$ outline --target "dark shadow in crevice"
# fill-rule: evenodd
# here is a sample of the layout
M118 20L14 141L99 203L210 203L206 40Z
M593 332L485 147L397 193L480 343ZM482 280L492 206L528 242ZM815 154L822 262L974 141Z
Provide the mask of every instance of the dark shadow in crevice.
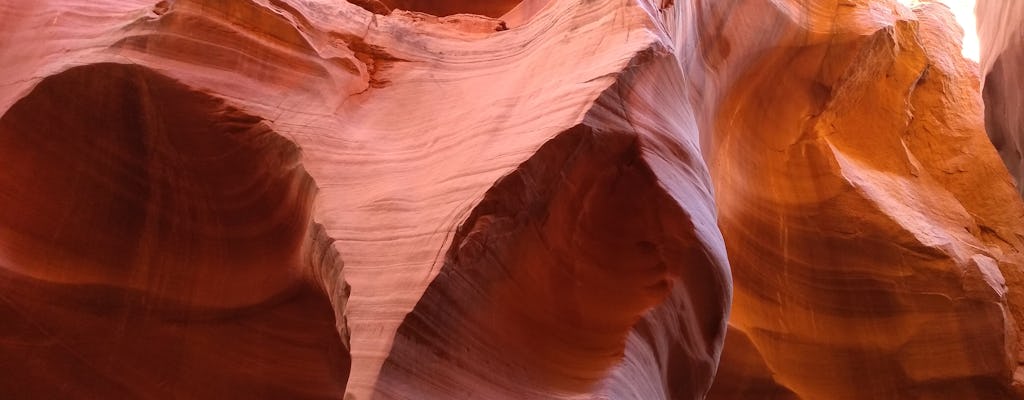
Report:
M515 171L497 182L458 230L440 272L399 329L391 353L382 370L377 388L380 398L552 398L558 393L584 393L593 389L623 357L625 337L647 311L664 300L672 290L687 259L695 258L697 250L683 238L691 237L692 227L673 200L665 193L642 157L636 135L597 132L579 125L550 140Z
M375 0L350 0L355 4L370 10L364 3L375 9L381 9L372 3L379 3L391 10L397 9L420 12L440 17L458 14L475 14L495 18L499 18L517 6L523 0L501 0L489 1L467 0L383 0L379 2Z
M16 398L337 398L345 389L351 359L336 327L335 308L319 281L308 278L312 200L317 188L301 165L299 149L256 117L144 67L116 64L79 66L44 80L0 119L0 187L4 188L0 213L0 286L4 287L0 319L11 322L0 331L1 368L0 391Z

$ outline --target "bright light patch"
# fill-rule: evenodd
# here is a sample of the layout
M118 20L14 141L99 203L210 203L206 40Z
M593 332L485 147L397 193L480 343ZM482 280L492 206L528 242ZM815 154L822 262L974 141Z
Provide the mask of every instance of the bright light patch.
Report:
M975 12L974 12L976 0L934 0L934 2L945 4L951 9L957 21L964 31L964 38L962 47L962 53L964 57L978 62L980 58L980 45L977 33ZM928 0L898 0L908 6L928 2ZM1007 0L1010 1L1019 1L1017 0Z

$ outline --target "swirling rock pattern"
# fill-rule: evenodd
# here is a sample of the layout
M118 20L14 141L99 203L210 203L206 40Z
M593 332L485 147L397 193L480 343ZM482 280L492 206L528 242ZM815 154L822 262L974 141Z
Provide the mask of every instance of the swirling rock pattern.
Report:
M888 0L485 1L333 0L13 1L0 6L0 297L1 391L15 398L675 399L992 399L1021 397L1019 364L1024 206L985 130L978 69L959 55L957 28L949 12L936 4L909 9Z

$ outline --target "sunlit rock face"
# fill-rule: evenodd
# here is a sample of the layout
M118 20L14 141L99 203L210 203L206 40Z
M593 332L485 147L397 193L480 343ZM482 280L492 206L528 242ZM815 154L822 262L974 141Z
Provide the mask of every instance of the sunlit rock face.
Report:
M682 399L1017 399L1019 370L1024 207L999 154L986 137L978 67L961 56L960 31L948 9L932 3L908 8L894 0L460 1L295 0L55 1L0 4L0 241L1 391L11 398Z
M737 12L776 16L777 40L748 58L748 67L736 74L730 70L746 53L735 18L723 18L722 41L733 44L719 82L730 88L714 113L711 163L721 228L728 247L735 287L731 327L713 398L887 399L924 398L1009 398L1017 362L1017 327L1020 299L1014 287L1020 276L1021 208L1008 175L984 135L978 75L973 64L960 56L958 31L947 8L936 4L894 11L875 1L870 8L844 7L838 16L829 7L781 9L764 5ZM747 350L729 348L733 342Z

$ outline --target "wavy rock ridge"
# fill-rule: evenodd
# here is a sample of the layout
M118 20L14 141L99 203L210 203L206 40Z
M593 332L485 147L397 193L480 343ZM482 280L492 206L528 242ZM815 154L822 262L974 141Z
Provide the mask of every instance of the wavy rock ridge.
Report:
M1 355L0 390L16 398L675 399L1024 399L1021 344L1024 207L1004 162L1019 176L994 124L1013 123L983 106L978 67L960 56L958 28L948 10L935 3L909 9L890 0L474 1L193 0L15 1L0 4L0 215ZM986 100L1008 98L1003 74L984 60Z

